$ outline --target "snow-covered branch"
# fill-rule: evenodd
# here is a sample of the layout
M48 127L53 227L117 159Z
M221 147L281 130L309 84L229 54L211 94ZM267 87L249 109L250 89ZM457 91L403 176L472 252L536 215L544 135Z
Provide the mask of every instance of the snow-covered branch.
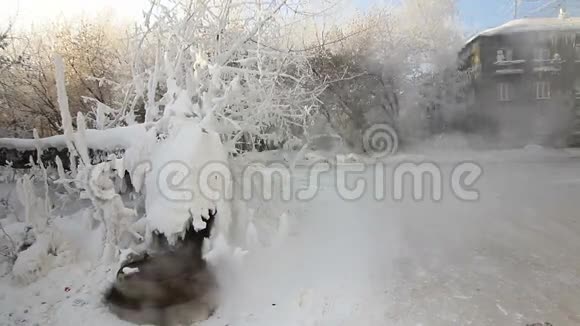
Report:
M279 146L293 134L300 133L319 103L317 97L324 89L314 77L309 65L307 53L292 52L288 46L289 41L280 35L289 13L282 10L289 2L257 3L233 0L223 3L194 0L178 0L169 2L162 1L156 4L148 16L155 21L138 33L134 67L141 67L134 80L136 90L141 90L146 104L146 121L155 121L175 115L194 117L205 127L221 134L229 145L229 151L236 151L248 144L252 149L257 141ZM147 45L154 51L141 51Z

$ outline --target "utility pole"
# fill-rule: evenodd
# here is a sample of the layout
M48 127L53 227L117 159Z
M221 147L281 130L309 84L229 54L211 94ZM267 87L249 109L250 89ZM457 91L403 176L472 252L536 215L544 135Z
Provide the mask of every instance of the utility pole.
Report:
M532 14L541 13L546 10L554 10L562 12L567 14L568 6L568 0L513 0L513 18L517 19L520 14L522 3L537 3L538 5L535 9L528 8L527 13Z
M567 4L567 0L561 0L560 4L560 8L566 12L566 14L568 9L567 6L568 8Z
M568 10L567 1L565 0L560 0L559 2L558 0L559 17L562 18L567 18L568 16Z

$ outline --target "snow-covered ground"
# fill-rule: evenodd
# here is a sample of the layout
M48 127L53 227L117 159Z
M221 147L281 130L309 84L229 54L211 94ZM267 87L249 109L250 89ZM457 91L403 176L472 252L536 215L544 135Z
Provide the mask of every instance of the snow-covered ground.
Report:
M376 201L370 192L360 200L348 201L337 195L334 177L323 175L320 192L312 201L294 204L303 212L293 220L288 239L269 248L251 251L228 283L222 305L211 319L200 324L205 326L340 325L521 325L537 322L550 322L554 325L580 325L580 260L576 258L580 250L580 155L574 152L550 151L530 148L524 151L406 155L390 159L386 175L402 160L426 160L438 162L446 177L456 163L467 158L482 165L484 173L475 186L480 193L480 201L464 202L454 197L445 182L442 202L414 201L410 195L402 201L394 201L389 194L385 200ZM93 266L80 264L55 270L47 276L24 288L12 286L7 278L0 281L0 325L126 325L108 312L100 302L100 296L114 275L114 266ZM300 183L305 181L304 170L299 169L293 179ZM371 181L372 175L368 172L365 179Z

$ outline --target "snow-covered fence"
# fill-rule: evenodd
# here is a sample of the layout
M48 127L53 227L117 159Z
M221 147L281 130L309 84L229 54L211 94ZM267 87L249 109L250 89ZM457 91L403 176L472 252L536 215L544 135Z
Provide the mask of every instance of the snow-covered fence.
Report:
M41 153L41 161L48 166L56 166L56 158L58 157L61 161L65 170L68 170L70 165L69 156L69 152L64 135L59 135L50 137L38 139L28 139L0 138L0 166L10 166L17 169L24 169L30 167L30 162L37 162L38 153ZM116 128L103 130L86 130L86 139L89 155L94 163L101 161L109 155L123 152L136 142L142 139L146 129L144 124L132 125L134 126Z

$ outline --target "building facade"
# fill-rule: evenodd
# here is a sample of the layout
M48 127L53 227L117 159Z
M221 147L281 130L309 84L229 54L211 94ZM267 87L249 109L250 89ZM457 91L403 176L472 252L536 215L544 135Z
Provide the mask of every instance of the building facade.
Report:
M519 146L533 143L554 146L580 145L580 18L561 18L534 18L515 20L499 27L483 32L470 39L460 53L460 68L469 73L468 100L468 111L477 116L489 126L487 132L499 142L511 146Z

